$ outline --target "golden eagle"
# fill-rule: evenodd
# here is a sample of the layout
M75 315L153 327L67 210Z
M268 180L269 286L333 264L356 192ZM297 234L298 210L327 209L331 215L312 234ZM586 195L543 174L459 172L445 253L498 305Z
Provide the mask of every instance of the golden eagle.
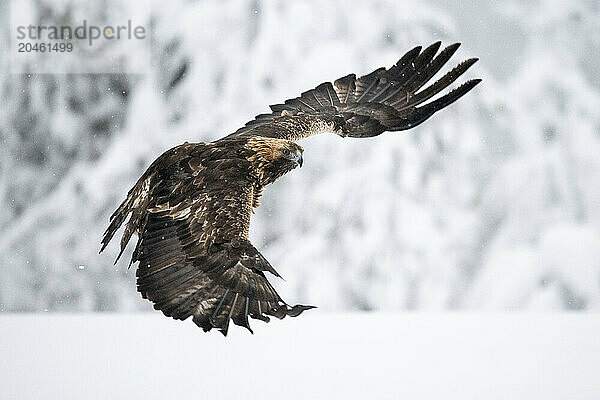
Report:
M250 330L248 317L269 322L269 317L297 316L313 306L298 305L290 306L279 296L265 276L265 271L279 277L278 273L248 239L251 213L258 205L263 188L291 170L302 165L303 148L294 141L320 133L331 132L343 137L368 138L386 131L399 131L413 128L467 93L479 83L480 79L471 80L433 101L423 104L446 88L476 62L475 58L465 60L434 83L422 89L458 49L459 44L452 44L438 53L441 43L437 42L423 50L420 46L408 51L391 69L380 68L358 79L353 73L332 82L324 83L296 98L271 106L271 113L261 114L233 134L210 143L186 143L168 150L154 161L129 192L127 197L110 218L110 224L102 239L102 251L128 217L122 239L118 260L133 234L139 237L130 264L139 261L137 273L137 290L167 316L182 320L192 316L194 322L206 331L217 328L226 336L230 320Z

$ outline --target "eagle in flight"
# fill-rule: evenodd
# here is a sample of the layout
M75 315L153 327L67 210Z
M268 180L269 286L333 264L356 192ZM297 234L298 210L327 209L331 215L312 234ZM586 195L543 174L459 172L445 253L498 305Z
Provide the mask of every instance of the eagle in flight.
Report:
M386 131L399 131L413 128L466 94L479 83L480 79L470 80L435 100L427 102L450 85L478 60L474 58L463 61L434 83L424 87L458 49L459 43L450 45L438 53L441 43L437 42L426 48L416 47L408 52L390 69L381 68L361 77L350 74L331 83L327 82L282 103L270 106L271 112L260 115L232 134L210 143L186 143L168 150L156 159L142 175L110 218L110 223L101 241L103 251L127 217L117 261L134 233L139 236L130 264L140 261L136 273L138 291L168 317L184 320L191 316L195 324L207 331L217 328L226 336L230 321L251 331L249 317L269 322L269 317L297 316L314 306L298 305L290 306L280 297L266 277L267 272L280 278L278 273L249 240L250 219L265 187L303 163L303 149L296 141L316 134L331 132L342 137L365 138L376 136Z

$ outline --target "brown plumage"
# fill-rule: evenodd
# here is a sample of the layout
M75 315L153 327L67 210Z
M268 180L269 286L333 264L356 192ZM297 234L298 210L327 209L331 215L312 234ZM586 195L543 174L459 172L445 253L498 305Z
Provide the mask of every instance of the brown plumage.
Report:
M421 105L447 87L470 67L477 59L470 59L461 63L432 85L420 90L441 68L458 48L458 44L450 45L435 56L440 46L439 42L423 50L419 47L410 51L389 69L380 68L358 79L353 73L330 83L324 83L294 99L271 106L271 114L261 114L233 134L211 143L187 143L168 150L152 163L114 213L102 240L102 251L128 217L121 243L119 258L134 232L139 238L130 263L140 262L136 273L138 291L167 316L182 320L191 316L194 322L206 331L216 327L226 336L230 320L250 330L248 317L268 321L270 317L296 316L313 306L300 305L290 306L282 300L266 278L265 272L280 276L248 239L251 212L258 205L263 188L298 166L302 166L302 148L293 141L319 133L332 132L344 137L372 137L387 131L406 130L418 125L471 90L480 80L470 80L436 100Z

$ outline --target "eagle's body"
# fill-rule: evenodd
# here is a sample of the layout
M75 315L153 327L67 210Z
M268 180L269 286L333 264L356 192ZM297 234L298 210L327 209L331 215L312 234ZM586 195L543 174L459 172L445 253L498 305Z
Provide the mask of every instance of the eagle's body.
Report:
M250 220L253 208L258 207L263 188L302 163L302 148L293 141L319 133L332 132L345 137L372 137L384 132L410 129L464 95L480 81L472 80L434 101L417 107L444 89L477 60L472 58L460 64L431 86L419 91L446 62L458 48L458 44L449 46L436 56L440 42L422 51L419 46L409 52L394 66L387 70L382 68L360 78L352 74L331 83L325 83L299 97L271 107L273 113L261 115L233 134L211 143L187 143L168 150L155 160L130 191L126 199L114 213L102 242L104 249L117 230L129 216L121 242L121 254L134 232L139 237L131 262L139 262L137 277L138 290L166 315L178 319L185 319L191 316L196 324L206 330L216 327L226 334L230 320L249 329L248 316L267 321L269 315L281 318L287 315L296 316L312 306L289 306L278 295L266 278L264 271L280 276L248 239Z

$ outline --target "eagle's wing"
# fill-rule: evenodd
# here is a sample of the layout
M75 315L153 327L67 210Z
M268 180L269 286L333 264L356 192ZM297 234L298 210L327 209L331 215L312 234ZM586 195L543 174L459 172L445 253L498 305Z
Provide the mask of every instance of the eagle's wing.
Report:
M442 42L437 42L423 50L419 46L406 53L395 65L388 69L380 68L367 75L358 78L353 74L337 79L334 83L326 82L294 99L286 100L284 104L270 105L272 113L259 115L230 136L253 135L294 140L325 132L333 132L342 136L359 137L370 137L378 135L385 131L397 131L409 129L422 123L437 111L451 104L464 95L479 83L480 79L470 80L434 101L424 104L451 84L478 60L474 58L465 60L433 84L422 89L458 49L459 43L448 46L436 55Z
M283 301L266 278L264 271L280 276L247 238L252 206L253 186L242 180L236 181L231 171L239 167L240 160L228 159L218 147L202 144L184 144L166 152L153 163L128 194L127 198L111 217L111 222L102 240L103 250L127 217L131 214L121 241L121 255L133 233L137 231L139 238L131 262L140 261L136 274L138 290L167 316L182 320L192 316L195 323L206 331L215 327L226 335L230 319L250 330L248 317L269 321L268 315L279 317L294 316L311 307L299 305L290 307Z

